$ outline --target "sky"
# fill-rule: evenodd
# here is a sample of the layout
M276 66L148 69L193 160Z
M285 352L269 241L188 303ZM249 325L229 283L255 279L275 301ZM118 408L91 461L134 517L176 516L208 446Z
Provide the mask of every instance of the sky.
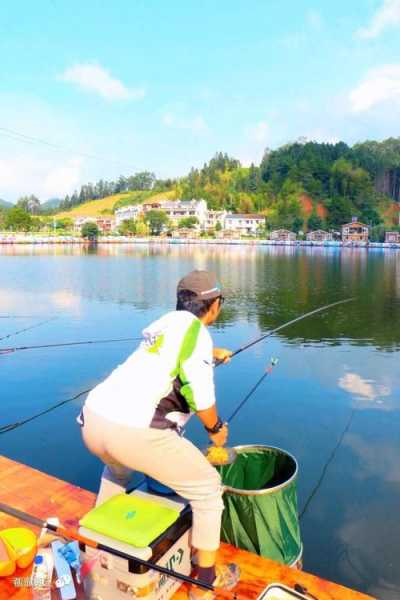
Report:
M22 195L35 193L42 201L70 193L84 183L113 179L142 170L154 171L158 177L183 177L191 167L201 167L218 151L226 152L247 165L260 162L266 148L274 148L302 137L312 140L331 142L342 140L350 144L369 139L379 140L400 135L400 0L205 0L41 0L37 1L0 2L0 198L14 202Z

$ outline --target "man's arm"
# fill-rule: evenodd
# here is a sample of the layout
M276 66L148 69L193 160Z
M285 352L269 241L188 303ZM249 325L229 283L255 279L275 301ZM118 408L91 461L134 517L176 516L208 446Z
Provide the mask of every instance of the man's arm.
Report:
M209 408L202 410L197 411L196 414L205 427L209 429L215 426L219 419L217 411L216 404L215 404ZM213 444L217 446L222 446L226 443L228 435L228 427L225 422L217 434L208 433L209 437Z

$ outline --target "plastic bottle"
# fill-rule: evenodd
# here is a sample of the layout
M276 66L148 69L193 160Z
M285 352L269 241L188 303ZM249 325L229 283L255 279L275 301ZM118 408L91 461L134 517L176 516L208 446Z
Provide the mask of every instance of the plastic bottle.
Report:
M32 572L32 600L51 600L51 583L54 564L51 551L48 549L43 549L35 556Z

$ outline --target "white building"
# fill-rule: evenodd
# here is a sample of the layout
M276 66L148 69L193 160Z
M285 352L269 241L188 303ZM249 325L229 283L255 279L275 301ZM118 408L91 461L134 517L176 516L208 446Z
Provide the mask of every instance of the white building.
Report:
M81 216L74 219L74 231L79 232L84 224L91 222L95 223L98 227L101 232L104 233L110 232L114 229L115 225L115 220L111 217L91 217L89 216L85 217Z
M202 200L180 200L164 202L162 203L161 208L167 215L173 225L178 225L183 218L196 217L199 223L199 228L204 228L207 220L207 204L205 200L201 199Z
M260 228L265 227L265 217L261 215L255 214L228 214L225 218L225 230L237 231L242 234L256 234Z
M215 229L219 222L221 229L225 229L225 220L228 213L225 210L221 211L208 210L205 225L205 229Z
M126 206L120 208L115 211L116 227L119 227L123 221L132 219L136 220L143 211L143 207L140 203L136 205L132 205Z

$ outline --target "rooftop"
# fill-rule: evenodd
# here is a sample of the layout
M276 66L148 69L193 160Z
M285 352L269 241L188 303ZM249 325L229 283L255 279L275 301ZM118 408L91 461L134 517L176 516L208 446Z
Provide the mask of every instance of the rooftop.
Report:
M263 220L266 218L262 215L258 214L242 214L236 213L238 214L228 214L226 218L229 219L258 219Z

